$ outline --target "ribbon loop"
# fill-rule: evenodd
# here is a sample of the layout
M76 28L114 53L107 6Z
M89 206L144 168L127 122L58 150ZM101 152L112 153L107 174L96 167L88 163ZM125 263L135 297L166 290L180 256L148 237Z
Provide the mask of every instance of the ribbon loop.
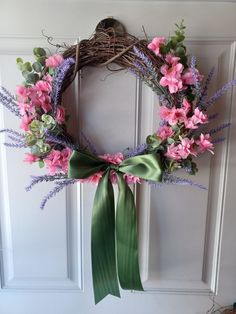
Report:
M99 182L95 195L93 206L91 248L93 280L95 303L97 303L109 294L120 297L118 279L122 288L126 289L143 291L140 275L138 257L138 247L137 226L136 211L133 193L124 179L124 174L130 174L146 180L161 181L162 175L161 164L159 155L155 154L149 154L132 157L124 160L118 165L109 163L97 157L84 152L74 151L69 161L68 178L84 179L98 172L103 172L103 176ZM116 220L115 217L114 192L110 179L110 171L116 172L119 191L117 203Z

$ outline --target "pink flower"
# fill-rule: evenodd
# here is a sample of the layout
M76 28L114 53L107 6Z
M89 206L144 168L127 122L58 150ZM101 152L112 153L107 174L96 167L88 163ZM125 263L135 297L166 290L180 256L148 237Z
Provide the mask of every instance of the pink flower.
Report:
M168 138L169 137L171 137L174 133L171 127L164 125L165 126L160 127L158 131L157 130L157 135L162 139L160 140L164 140Z
M40 102L40 105L43 110L45 113L49 112L52 108L52 107L51 103L47 100L48 101L43 102L45 101Z
M185 97L183 100L183 109L186 113L187 115L189 111L190 111L191 107L191 105Z
M179 122L184 122L186 119L186 112L185 110L181 108L176 108L178 109L173 108L174 113L174 117L173 118L171 122L170 120L170 124L173 125Z
M188 85L194 85L195 81L192 71L189 67L183 74L182 77L183 84ZM203 79L203 75L200 75L198 70L196 69L195 68L196 75L198 80L201 81Z
M33 118L34 117L30 116L24 115L21 121L20 128L24 130L25 131L29 131L29 124L32 122Z
M20 85L17 85L16 88L16 93L18 101L23 102L27 100L28 96L28 88L24 86Z
M56 115L55 119L59 124L63 124L65 121L65 111L64 107L60 106L58 106L56 111Z
M199 108L196 108L194 111L194 115L192 116L192 120L193 120L195 124L204 124L208 122L208 118L206 114L204 114L201 110L200 112Z
M199 110L199 108L195 108L194 113L194 115L187 120L185 122L185 127L189 129L196 129L198 128L198 124L204 124L208 122L208 118L206 114Z
M195 124L194 123L192 119L192 118L188 119L185 121L185 128L190 129L196 129L199 127Z
M53 80L52 76L47 73L47 74L43 76L43 80L47 82L51 85L52 85L52 80Z
M61 56L63 55L57 54L55 54L51 56L46 59L46 66L48 67L55 68L59 66L64 60L65 59Z
M172 109L173 108L167 108L167 107L163 105L163 106L160 107L159 112L160 118L163 120L168 121L172 119L173 119L174 115L174 113Z
M148 44L148 48L154 52L157 56L160 56L160 49L161 45L164 45L165 43L165 38L163 37L156 37L152 39L151 43Z
M64 148L62 151L54 150L51 151L44 160L49 170L50 174L54 174L58 171L63 171L61 172L67 173L68 171L68 161L70 157L72 152L71 149L67 148Z
M176 65L180 59L181 58L177 57L170 53L168 53L165 58L165 61L168 63L172 65Z
M178 145L178 152L182 159L186 159L190 154L196 156L196 153L193 147L194 143L194 139L184 138L181 140L181 144Z
M170 94L171 93L175 93L179 90L182 89L183 85L181 77L181 73L182 73L184 67L183 66L181 63L177 63L170 68L168 70L167 67L165 65L161 67L161 73L165 75L160 79L160 85L164 87L168 86Z
M196 143L198 146L199 152L203 152L207 150L208 151L212 153L213 154L214 154L213 150L214 148L213 143L212 145L211 139L209 134L203 134L201 133L199 140L196 141Z
M39 157L36 156L30 153L26 153L25 156L24 162L31 164L37 161L39 161Z
M113 155L112 154L108 154L100 155L99 158L100 158L108 162L108 163L117 164L117 165L121 163L124 159L124 157L122 153L120 152L117 153Z
M178 123L179 122L185 122L186 118L186 112L185 110L181 108L177 108L177 109L173 107L174 108L168 108L165 106L161 106L160 109L160 118L166 121L171 125L174 125Z
M35 87L36 91L39 92L44 92L48 93L51 92L52 88L51 83L50 85L47 81L41 80L40 80L36 82Z
M98 172L92 175L87 178L83 179L79 179L79 182L85 183L85 182L89 183L98 184L100 180L102 177L103 173L102 172Z
M165 157L166 156L174 160L180 160L181 158L181 156L179 154L179 149L177 145L176 147L174 143L173 143L167 147L167 152L165 153Z
M131 175L132 174L124 174L123 177L127 183L127 184L140 183L141 183L141 179L139 177Z

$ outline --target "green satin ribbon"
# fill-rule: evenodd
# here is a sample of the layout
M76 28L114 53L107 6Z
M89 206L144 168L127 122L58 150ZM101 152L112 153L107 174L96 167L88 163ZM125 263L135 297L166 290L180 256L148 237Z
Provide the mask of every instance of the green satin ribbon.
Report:
M148 154L127 158L118 165L111 164L97 157L84 152L74 151L69 161L68 178L84 179L98 172L103 172L103 175L97 187L94 200L92 217L91 248L92 262L93 282L95 302L96 304L109 294L120 297L118 278L121 287L125 289L143 291L139 269L138 255L137 224L135 203L133 194L123 177L124 174L130 174L146 180L157 181L161 181L162 175L160 158L158 154ZM118 196L115 216L114 192L110 177L110 171L116 172L119 192Z

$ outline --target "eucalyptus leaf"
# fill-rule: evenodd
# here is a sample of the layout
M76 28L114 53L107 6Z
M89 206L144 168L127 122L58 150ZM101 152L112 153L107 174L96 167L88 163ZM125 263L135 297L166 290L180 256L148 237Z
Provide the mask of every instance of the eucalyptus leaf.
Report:
M44 49L40 47L37 47L33 49L33 52L36 57L42 57L46 56L46 51Z
M33 71L40 73L42 70L42 66L40 62L35 62L32 64L32 68L35 70Z
M31 72L32 71L32 67L30 62L25 62L22 66L22 70L25 71Z
M38 162L39 168L43 168L45 164L43 160L41 158Z
M38 61L43 67L45 64L46 57L44 56L40 56L42 57L37 57L36 61L37 59L37 63Z
M185 56L186 51L184 47L182 46L178 46L180 47L177 47L176 51L176 55L182 57L180 56Z
M36 73L29 73L26 75L26 79L27 83L34 84L39 80L39 75Z
M26 133L25 137L27 145L30 146L32 146L36 144L37 140L37 139L34 134L33 134L29 132L27 133Z
M172 138L168 138L167 141L170 145L171 144L175 143L175 140Z
M18 63L16 64L23 63L23 59L19 57L16 59L16 63Z

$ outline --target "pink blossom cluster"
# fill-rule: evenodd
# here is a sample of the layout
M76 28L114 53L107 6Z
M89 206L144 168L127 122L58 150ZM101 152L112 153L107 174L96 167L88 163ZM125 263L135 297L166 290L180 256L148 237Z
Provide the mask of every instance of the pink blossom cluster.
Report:
M165 155L166 156L174 160L178 161L182 159L186 159L191 155L197 157L198 154L206 151L210 151L213 155L213 145L209 134L205 134L201 133L199 139L192 139L194 138L189 139L188 137L181 139L181 141L179 144L173 143L167 147L167 151Z
M160 107L160 118L166 123L158 129L157 134L161 139L163 141L167 139L175 136L175 131L174 133L173 127L177 125L181 129L182 127L182 135L179 135L177 139L175 138L175 143L170 144L167 148L166 156L174 160L179 160L188 158L189 155L197 156L198 154L203 152L207 150L213 153L213 145L209 134L205 134L201 133L200 137L196 139L192 138L189 138L187 134L189 129L197 129L200 125L208 122L208 118L206 114L202 112L199 108L195 108L192 113L192 106L190 102L185 98L184 99L181 108L169 108L164 105Z
M38 118L39 111L41 114L50 112L52 108L51 99L50 94L52 90L52 75L46 74L32 86L25 86L21 85L17 86L16 91L17 99L17 103L19 107L22 118L20 127L25 131L29 131L29 125L33 120ZM60 65L63 61L63 56L55 54L46 59L46 65L49 67L54 68ZM63 124L65 121L65 112L63 107L58 106L55 119L59 124Z
M35 119L37 119L38 113L38 109L41 109L43 113L49 112L52 108L51 102L50 93L52 89L51 82L52 84L52 77L47 73L41 80L37 81L35 85L31 86L23 86L21 85L16 87L17 103L19 107L21 115L22 113L21 128L25 131L29 131L29 124Z
M111 164L118 165L124 160L124 158L123 154L119 152L113 155L112 154L108 154L100 155L99 158L100 158ZM101 178L102 178L103 172L98 172L85 179L81 179L78 181L82 182L86 182L98 184ZM124 174L123 177L128 184L137 183L141 183L141 179L139 177L131 175L132 174ZM110 172L110 179L112 183L117 183L117 179L116 172L112 170Z
M164 87L168 87L170 93L172 94L185 89L189 85L194 85L194 76L191 68L184 69L184 65L179 62L180 58L176 56L175 57L172 53L168 53L165 57L161 55L160 50L161 46L165 44L165 37L155 37L152 41L147 47L154 52L157 56L162 57L165 62L161 67L160 71L163 76L160 81L160 85ZM200 82L203 78L199 73L197 69L195 69L195 75Z
M177 124L178 123L184 123L186 129L196 129L198 128L200 124L204 124L208 122L208 118L206 114L202 112L199 108L195 108L193 113L190 117L189 115L192 107L189 101L185 98L184 97L183 103L181 108L175 108L177 107L169 108L165 106L164 105L160 107L160 118L165 121L168 122L169 125L173 126ZM159 136L163 139L164 134L166 130L166 128L164 128L164 132L162 128L161 127L159 131L160 135Z
M72 150L68 148L64 148L64 149L60 151L58 150L52 150L47 156L44 160L45 163L48 169L50 174L53 175L57 172L62 172L66 174L68 171L68 162L70 157L72 153Z

